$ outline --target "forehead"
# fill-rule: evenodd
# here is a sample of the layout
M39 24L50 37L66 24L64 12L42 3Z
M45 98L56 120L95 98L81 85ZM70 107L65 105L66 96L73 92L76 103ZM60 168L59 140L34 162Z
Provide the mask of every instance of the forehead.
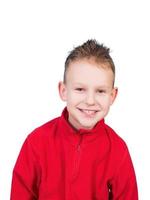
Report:
M80 61L75 61L70 63L67 71L66 78L66 82L69 83L77 83L86 84L100 85L104 84L107 85L112 84L114 77L112 70L109 68L107 64L102 64L87 60L78 60Z

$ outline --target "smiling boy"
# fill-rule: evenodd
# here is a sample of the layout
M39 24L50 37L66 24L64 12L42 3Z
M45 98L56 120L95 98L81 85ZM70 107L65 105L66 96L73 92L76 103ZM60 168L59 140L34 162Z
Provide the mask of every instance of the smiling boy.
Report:
M36 129L30 134L29 134L22 147L13 172L11 195L11 200L101 200L138 200L137 185L133 166L128 149L125 143L109 126L105 124L104 119L115 99L117 94L117 89L114 85L115 79L115 67L112 59L109 54L109 49L104 46L99 44L94 40L88 40L88 41L72 50L66 60L65 64L64 81L59 83L59 91L61 99L66 102L66 107L63 111L61 116L48 122Z
M107 114L110 106L113 102L115 98L117 93L117 89L113 87L114 75L111 69L107 65L103 66L103 64L99 65L99 64L95 62L94 58L83 58L82 60L78 60L71 63L66 74L66 78L65 83L61 82L59 85L59 88L61 99L67 102L67 109L69 113L69 117L68 119L71 124L77 129L91 129L95 126L97 122L104 118Z

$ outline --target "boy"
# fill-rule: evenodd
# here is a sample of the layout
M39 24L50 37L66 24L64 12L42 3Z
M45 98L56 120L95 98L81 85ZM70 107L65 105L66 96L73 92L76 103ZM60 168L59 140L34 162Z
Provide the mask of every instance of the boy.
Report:
M72 50L66 60L65 64L64 81L59 83L59 91L61 99L67 104L60 117L56 118L36 129L28 136L24 143L13 171L13 176L11 194L11 200L111 200L138 200L136 179L132 163L126 144L110 127L105 124L104 119L115 99L117 94L117 88L114 87L115 75L115 67L112 59L109 54L109 49L99 44L94 40L88 40L88 41Z

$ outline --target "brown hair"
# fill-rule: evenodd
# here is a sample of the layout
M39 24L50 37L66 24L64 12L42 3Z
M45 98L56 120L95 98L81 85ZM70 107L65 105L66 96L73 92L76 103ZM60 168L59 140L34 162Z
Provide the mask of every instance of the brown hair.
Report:
M110 49L103 45L104 44L99 44L96 40L90 39L92 40L87 40L86 42L81 45L76 47L71 51L66 59L65 63L64 78L64 82L66 82L66 72L68 68L70 63L81 59L93 59L96 63L107 64L107 67L111 69L115 78L115 66L113 61L110 55Z

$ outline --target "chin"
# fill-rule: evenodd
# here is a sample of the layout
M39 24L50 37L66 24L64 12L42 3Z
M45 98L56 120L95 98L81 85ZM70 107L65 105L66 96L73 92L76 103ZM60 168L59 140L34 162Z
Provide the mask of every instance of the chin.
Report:
M89 124L81 123L81 127L84 129L91 129L98 123L90 124Z

